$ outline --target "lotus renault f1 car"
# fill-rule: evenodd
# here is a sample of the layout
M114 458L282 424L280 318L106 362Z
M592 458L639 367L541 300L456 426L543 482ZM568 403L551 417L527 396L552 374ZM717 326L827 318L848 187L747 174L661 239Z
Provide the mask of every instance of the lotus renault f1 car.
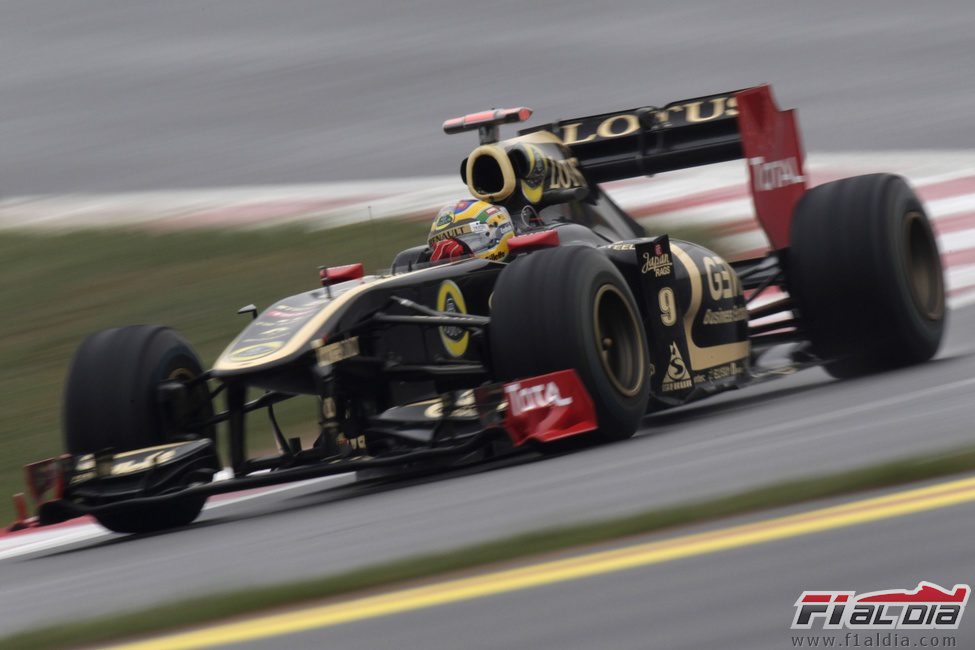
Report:
M792 370L816 363L840 379L926 361L939 349L945 318L945 291L938 247L923 206L903 178L886 174L852 177L808 189L794 112L778 110L766 85L649 107L542 124L500 141L500 125L528 120L530 109L492 110L446 121L446 133L478 130L481 142L461 164L461 175L472 197L504 208L515 223L505 260L466 257L432 260L429 245L407 248L382 275L365 275L361 264L320 269L322 286L279 300L253 319L207 371L181 335L163 326L125 327L94 333L80 345L66 379L63 456L28 466L29 497L38 505L36 517L28 519L25 496L16 497L23 525L52 523L88 513L114 531L140 532L192 523L209 495L343 472L400 472L476 461L525 447L543 451L630 438L646 414L783 374L762 366L762 355L773 347L789 352ZM645 231L603 192L599 183L742 158L746 160L756 217L771 245L766 256L731 263L700 245ZM273 414L276 403L302 397L316 402L320 432L310 448L281 431ZM248 455L245 434L261 410L279 452L266 458ZM785 297L757 307L755 300L772 288ZM217 482L212 477L226 464L234 477Z

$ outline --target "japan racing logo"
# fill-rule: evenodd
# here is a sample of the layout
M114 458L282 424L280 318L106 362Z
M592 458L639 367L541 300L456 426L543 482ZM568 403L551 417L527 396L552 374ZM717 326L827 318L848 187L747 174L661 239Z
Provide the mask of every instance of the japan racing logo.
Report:
M641 273L646 274L653 273L655 278L669 275L672 273L673 263L669 253L665 252L662 244L658 243L654 245L653 254L649 251L643 253L642 260Z

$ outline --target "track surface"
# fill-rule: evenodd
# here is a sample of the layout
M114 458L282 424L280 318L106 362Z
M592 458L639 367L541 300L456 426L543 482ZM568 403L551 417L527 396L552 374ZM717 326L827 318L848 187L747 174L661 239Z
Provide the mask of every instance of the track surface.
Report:
M0 631L7 632L53 620L96 615L202 593L320 575L424 551L449 548L538 527L624 513L701 497L718 495L782 479L837 470L973 442L972 423L975 418L975 344L969 335L975 325L975 309L953 312L948 340L940 359L918 368L852 382L834 382L818 369L652 417L643 433L627 442L560 457L523 463L378 490L349 486L325 489L337 482L309 485L213 509L188 529L145 537L127 537L92 531L89 539L61 541L48 550L18 552L0 561L4 587L0 594Z
M941 510L699 556L574 581L520 590L490 597L233 645L238 648L308 650L330 647L347 649L422 648L427 650L529 648L644 650L692 650L717 647L756 650L782 650L793 647L794 637L834 637L836 647L846 646L848 630L790 630L796 598L805 590L853 590L858 593L894 589L913 589L923 580L951 589L957 583L971 584L971 538L975 531L975 507L970 503ZM956 648L975 648L975 625L966 613L958 630L897 631L896 635L910 643L941 641L944 636L953 637ZM860 644L876 632L859 631Z
M443 119L492 106L530 105L541 119L603 112L772 82L783 105L800 107L805 144L812 151L971 147L971 139L960 136L972 113L975 5L968 0L943 0L936 8L909 0L879 0L784 3L773 0L674 2L623 0L610 5L580 1L459 3L448 0L327 2L315 0L214 0L206 3L99 0L28 2L0 0L0 143L0 196L12 195L326 181L453 173L474 139L439 135Z

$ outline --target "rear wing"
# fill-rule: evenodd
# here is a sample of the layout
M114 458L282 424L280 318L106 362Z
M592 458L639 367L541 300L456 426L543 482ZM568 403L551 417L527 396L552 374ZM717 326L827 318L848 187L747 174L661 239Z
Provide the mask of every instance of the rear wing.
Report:
M750 183L757 218L775 250L788 247L793 208L806 190L802 150L794 110L779 111L767 84L752 88L675 102L661 108L646 107L548 123L520 131L521 136L544 130L558 136L578 161L579 166L589 183L598 183L745 158L748 164Z

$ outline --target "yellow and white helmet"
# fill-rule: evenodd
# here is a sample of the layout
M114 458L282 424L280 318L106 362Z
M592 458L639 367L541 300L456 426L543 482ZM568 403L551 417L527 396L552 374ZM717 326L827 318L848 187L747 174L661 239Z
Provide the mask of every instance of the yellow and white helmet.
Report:
M431 261L436 261L471 255L482 258L500 261L506 259L509 253L507 241L514 235L514 225L506 209L486 202L473 199L464 199L444 206L438 213L430 230L428 241L432 252Z

